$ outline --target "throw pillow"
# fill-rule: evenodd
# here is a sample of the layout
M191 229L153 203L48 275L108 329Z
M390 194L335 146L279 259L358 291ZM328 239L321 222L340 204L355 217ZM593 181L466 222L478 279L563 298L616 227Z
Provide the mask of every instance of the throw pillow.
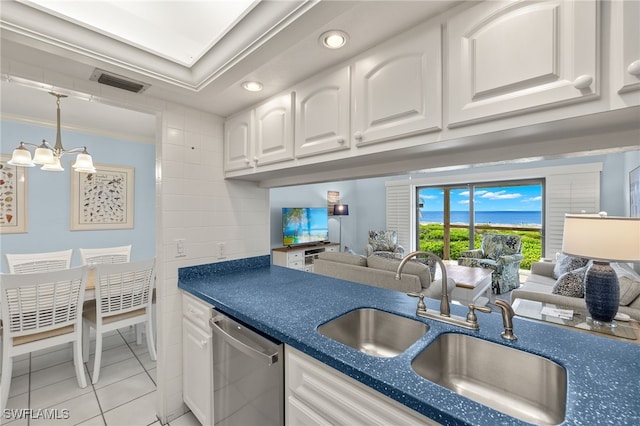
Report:
M627 306L633 302L640 294L640 277L628 264L622 263L611 263L610 265L614 270L619 280L620 294L620 305Z
M414 262L407 262L403 269L402 274L406 274L415 275L419 277L422 288L428 288L431 283L431 276L429 268L422 263ZM367 259L367 263L369 268L379 269L393 272L395 273L400 263L400 259L390 259L377 255L370 255Z
M564 296L583 298L584 296L584 288L583 283L587 268L586 266L581 268L571 271L565 273L560 276L552 288L552 294L556 294Z
M589 261L589 259L567 255L563 253L557 253L556 258L556 262L553 273L554 274L554 278L559 279L561 275L566 273L586 266Z

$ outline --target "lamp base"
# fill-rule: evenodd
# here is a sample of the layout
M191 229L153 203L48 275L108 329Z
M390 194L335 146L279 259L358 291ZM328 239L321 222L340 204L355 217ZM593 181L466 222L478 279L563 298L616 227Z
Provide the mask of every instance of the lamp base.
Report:
M620 292L618 279L615 272L608 262L598 261L594 261L585 274L585 303L595 325L615 327L613 320L617 313L619 305L619 296Z

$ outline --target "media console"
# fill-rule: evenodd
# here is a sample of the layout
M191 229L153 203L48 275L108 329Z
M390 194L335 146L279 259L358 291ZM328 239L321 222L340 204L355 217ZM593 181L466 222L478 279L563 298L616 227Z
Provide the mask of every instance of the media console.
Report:
M318 243L320 244L280 247L272 249L272 264L289 268L302 270L308 272L313 272L313 263L318 254L324 252L338 252L340 245L336 243Z

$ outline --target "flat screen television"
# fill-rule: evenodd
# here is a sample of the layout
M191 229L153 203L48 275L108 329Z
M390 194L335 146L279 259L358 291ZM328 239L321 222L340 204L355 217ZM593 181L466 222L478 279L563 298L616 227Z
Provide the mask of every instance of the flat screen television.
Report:
M326 207L315 208L311 207L301 208L288 208L282 208L283 240L283 245L287 246L327 241L329 240L328 216L328 211Z

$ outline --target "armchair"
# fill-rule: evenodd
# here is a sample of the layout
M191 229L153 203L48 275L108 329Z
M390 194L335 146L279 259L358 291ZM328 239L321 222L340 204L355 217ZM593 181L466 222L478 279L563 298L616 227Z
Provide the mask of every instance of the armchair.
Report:
M508 292L520 286L519 279L519 267L520 263L524 257L521 253L522 247L521 237L516 235L498 234L488 234L483 234L481 248L472 250L463 251L458 258L459 265L492 269L492 292L495 294L500 294Z
M404 248L400 245L398 243L397 231L380 231L370 230L369 232L368 243L366 247L366 252L367 256L374 254L383 253L387 254L390 253L397 258L402 258L404 254Z

